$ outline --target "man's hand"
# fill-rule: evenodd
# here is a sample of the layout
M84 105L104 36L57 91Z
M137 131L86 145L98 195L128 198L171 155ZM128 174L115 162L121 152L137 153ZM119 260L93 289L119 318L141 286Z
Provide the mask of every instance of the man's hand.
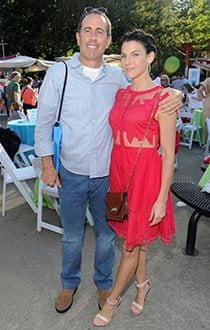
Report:
M167 87L168 88L164 88L161 92L160 95L164 95L166 92L168 95L168 97L167 97L159 103L159 107L158 110L165 113L170 114L168 115L172 114L178 110L182 105L182 95L181 91Z
M42 169L41 180L46 184L51 187L54 187L56 184L60 189L61 185L61 182L59 178L58 174L55 169L53 165L52 158L51 156L46 156L42 158Z

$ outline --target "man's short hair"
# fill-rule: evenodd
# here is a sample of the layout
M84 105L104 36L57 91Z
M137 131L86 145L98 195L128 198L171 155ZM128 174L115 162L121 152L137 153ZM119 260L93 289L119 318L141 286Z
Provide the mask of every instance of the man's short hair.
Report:
M82 25L84 19L88 16L92 14L97 14L105 18L105 20L107 24L107 35L110 36L111 36L111 28L112 30L111 22L107 15L103 12L99 10L101 9L94 8L93 9L87 12L84 12L80 18L77 28L77 32L80 32Z
M12 79L16 77L17 76L19 76L21 79L21 73L18 71L14 71L10 74L9 79Z

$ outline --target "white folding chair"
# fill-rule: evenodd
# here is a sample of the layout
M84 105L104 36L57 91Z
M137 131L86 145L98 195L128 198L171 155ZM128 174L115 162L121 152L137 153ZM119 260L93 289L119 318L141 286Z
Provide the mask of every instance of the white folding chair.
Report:
M25 154L25 153L32 152L34 151L34 147L30 145L21 143L19 149L16 154L14 160L15 164L19 167L29 166L32 165L29 160Z
M180 121L179 130L181 139L180 144L181 145L188 146L189 149L193 148L192 147L193 138L195 133L197 133L198 139L200 145L201 147L201 141L200 132L201 126L198 125L197 122L196 114L192 112L190 112L185 109L184 110L180 109L178 113L178 116Z
M28 119L30 122L35 122L36 124L37 114L37 108L33 108L31 109L27 109L27 113Z
M39 232L44 228L60 234L63 234L63 230L62 226L59 226L51 224L45 220L44 221L43 214L43 195L45 195L49 196L56 211L59 217L60 215L58 200L58 190L57 186L51 187L48 186L39 179L38 199L38 203L37 224L37 231L40 231ZM31 161L38 176L40 179L41 171L41 158L32 156L29 156L30 160ZM87 206L86 213L86 217L90 225L93 226L94 224L92 216Z
M209 155L210 138L210 118L207 118L206 121L206 125L208 134L206 143L205 152L205 156L204 154L205 158Z
M0 162L2 166L3 184L2 210L2 216L6 215L5 214L6 200L6 185L10 183L16 184L15 185L22 195L26 201L32 209L34 213L37 213L37 208L33 201L32 196L33 194L31 189L27 183L26 182L27 180L38 177L37 176L37 175L33 167L34 166L29 166L20 168L16 168L14 164L10 158L1 143L0 146Z

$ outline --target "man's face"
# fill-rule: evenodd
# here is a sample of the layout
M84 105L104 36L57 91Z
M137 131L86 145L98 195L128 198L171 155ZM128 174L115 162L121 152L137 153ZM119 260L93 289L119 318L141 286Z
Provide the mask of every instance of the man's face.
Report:
M92 67L96 67L100 66L101 60L106 48L108 48L111 42L111 36L107 36L107 23L104 17L98 14L93 13L86 16L82 23L81 30L78 32L76 34L77 43L80 48L80 60L82 64Z

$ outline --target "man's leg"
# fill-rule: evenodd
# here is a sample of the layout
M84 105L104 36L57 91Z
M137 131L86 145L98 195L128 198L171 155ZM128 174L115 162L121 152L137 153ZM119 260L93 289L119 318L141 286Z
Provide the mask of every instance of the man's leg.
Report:
M62 240L62 264L61 281L63 289L58 297L56 301L56 311L63 312L70 308L72 303L74 291L80 283L81 279L81 259L82 249L84 230L85 214L87 202L88 178L87 176L78 175L70 172L60 165L59 173L61 180L62 186L59 190L59 194L61 218L64 229L64 232Z
M101 307L105 301L107 295L110 291L113 282L112 269L114 261L114 241L115 235L108 225L106 219L105 214L106 210L105 201L105 195L108 189L108 178L106 177L104 178L94 179L90 179L90 189L89 196L90 210L94 220L94 229L96 237L96 244L94 264L95 269L94 276L94 282L99 290L99 307Z

